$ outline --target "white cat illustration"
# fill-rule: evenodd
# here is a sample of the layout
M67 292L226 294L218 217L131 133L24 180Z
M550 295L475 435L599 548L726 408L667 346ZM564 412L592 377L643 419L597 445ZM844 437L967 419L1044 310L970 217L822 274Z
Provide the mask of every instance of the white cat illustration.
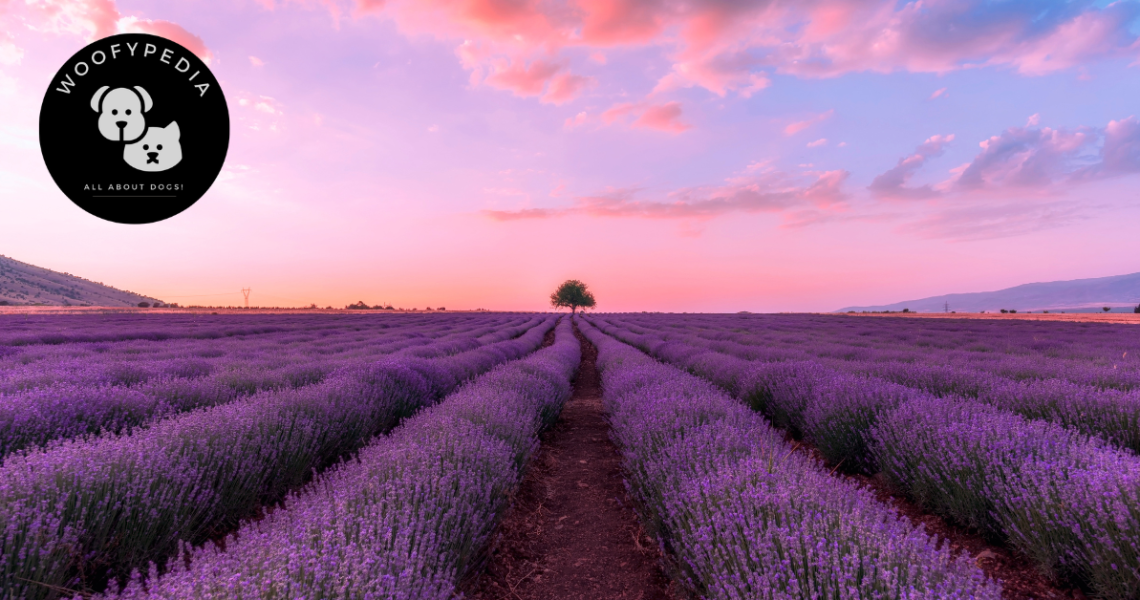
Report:
M180 144L180 132L177 122L172 122L165 128L153 127L148 128L145 134L138 142L124 146L124 159L127 164L138 170L149 172L155 172L164 171L177 165L182 159L182 150Z

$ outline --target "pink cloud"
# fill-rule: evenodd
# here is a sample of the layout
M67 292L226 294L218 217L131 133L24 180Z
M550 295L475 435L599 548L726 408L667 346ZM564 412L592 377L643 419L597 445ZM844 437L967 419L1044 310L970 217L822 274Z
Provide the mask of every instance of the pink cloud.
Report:
M577 114L576 116L566 119L564 123L564 129L569 130L582 126L587 122L589 117L586 112L582 111Z
M820 147L826 145L828 141L826 138L820 138L807 144L807 147L811 148Z
M1074 5L1044 11L1033 2L992 3L987 0L929 0L900 3L878 0L742 0L734 2L703 0L570 0L561 3L538 0L355 0L359 14L378 14L393 19L403 31L494 46L489 55L514 60L555 56L566 47L606 48L663 46L671 62L671 71L658 82L658 91L698 85L721 97L733 91L747 97L770 85L772 71L803 77L831 77L853 72L886 72L901 71L940 73L979 67L1006 67L1025 75L1039 75L1084 65L1103 58L1134 57L1140 49L1138 38L1129 28L1140 12L1140 4L1120 1L1105 7Z
M653 104L644 101L615 104L601 114L601 118L608 125L631 116L636 116L631 126L655 129L675 133L679 133L691 128L692 126L680 120L683 112L681 105L677 102L668 102L661 104Z
M182 45L209 64L212 54L200 37L189 32L178 24L167 21L145 19L133 16L123 17L113 0L31 0L25 3L14 3L8 7L0 7L10 11L24 26L34 29L56 33L78 35L88 40L98 39L119 33L148 33L164 37ZM0 36L0 61L12 61L22 56L22 51L13 44L10 36Z
M685 61L675 64L672 72L661 78L655 88L654 92L659 92L698 85L719 96L725 97L731 90L746 98L768 87L771 83L770 77L761 72L752 72L752 66L759 64L758 60L745 53L741 53L733 56L716 56L708 59Z
M1105 128L1083 126L1075 129L1034 128L1040 119L1034 114L1026 127L1013 127L980 143L981 151L971 162L957 170L957 177L948 183L958 190L977 191L1011 188L1044 189L1054 184L1073 184L1124 175L1140 173L1140 121L1134 116L1109 122Z
M1093 143L1097 136L1093 129L1084 127L1075 130L1021 127L1013 127L980 143L981 151L961 173L955 182L957 188L967 190L978 190L1005 187L1030 188L1042 188L1071 175L1071 166L1085 147Z
M947 88L944 87L939 89L932 93L929 99L932 100L942 97L947 97Z
M784 127L784 131L785 135L790 136L800 132L816 124L824 121L830 118L834 114L834 110L832 109L808 119L791 123Z
M900 159L895 167L877 176L868 188L874 195L887 198L898 198L917 199L934 197L939 194L929 184L918 187L908 187L907 185L915 173L925 164L928 159L940 156L944 153L946 146L953 141L955 136L951 135L936 135L929 138L922 144L917 147L914 154Z
M691 128L692 126L681 121L682 107L678 102L668 102L664 104L649 106L633 124L636 127L644 127L674 133L679 133Z
M1100 151L1100 163L1094 166L1094 171L1097 175L1106 176L1140 173L1140 120L1133 115L1125 119L1110 121L1104 131L1104 142Z
M606 124L610 124L616 120L633 113L641 107L641 103L619 103L611 107L602 113L602 118Z
M119 32L118 25L120 14L113 0L40 0L27 3L29 14L33 19L33 26L40 26L52 31L79 34L90 40L102 38Z
M16 45L14 39L10 33L4 31L0 31L0 65L12 65L20 63L24 54L23 50Z
M604 46L622 44L648 43L661 35L670 17L659 2L648 2L641 0L578 0L577 5L582 14L582 39L587 44Z
M253 56L249 56L249 60L252 66L256 67L260 67L264 66L264 61L257 57Z
M1080 207L1068 202L1052 201L1054 202L984 204L959 207L944 210L899 226L899 232L914 234L926 238L959 241L971 241L1007 238L1070 225L1087 217L1083 215Z
M213 56L201 38L187 31L182 27L169 21L140 19L133 17L127 17L120 20L117 24L119 32L128 33L148 33L160 36L178 43L192 52L208 64Z
M520 96L536 96L542 93L547 84L562 67L559 65L540 60L535 60L529 65L522 64L521 61L499 66L485 78L485 82L493 87L509 90Z
M487 210L482 213L496 221L551 218L566 216L615 217L657 219L708 219L732 213L777 213L791 210L810 209L830 211L841 210L845 199L842 186L850 174L844 171L810 172L799 176L771 170L756 176L730 179L726 185L709 188L687 189L669 194L670 200L662 201L639 200L634 198L640 190L633 188L614 189L601 194L576 198L573 206L566 208L531 208L512 211Z
M562 104L575 99L586 89L596 84L596 80L590 77L586 77L565 73L561 73L553 77L545 94L542 98L543 103Z

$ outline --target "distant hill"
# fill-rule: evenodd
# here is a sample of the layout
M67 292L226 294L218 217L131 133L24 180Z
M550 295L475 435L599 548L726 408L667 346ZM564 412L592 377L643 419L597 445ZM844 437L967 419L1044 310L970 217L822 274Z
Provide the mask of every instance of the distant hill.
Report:
M156 303L157 299L118 289L65 273L61 273L28 264L0 255L0 303L6 302L10 305L87 306L98 306L115 307L136 306L141 302Z
M1020 312L1046 310L1065 310L1075 312L1101 311L1101 307L1108 306L1117 311L1124 309L1130 311L1140 303L1140 272L1126 275L1066 281L1026 284L998 291L950 294L877 306L854 306L844 308L837 312L858 311L900 311L905 308L913 312L945 312L947 303L950 311L967 312L996 312L1002 309L1014 309Z

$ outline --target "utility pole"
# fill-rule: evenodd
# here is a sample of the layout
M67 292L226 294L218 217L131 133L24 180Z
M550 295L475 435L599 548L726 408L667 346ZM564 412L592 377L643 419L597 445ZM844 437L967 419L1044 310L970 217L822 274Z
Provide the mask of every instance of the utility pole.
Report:
M251 292L251 288L243 288L242 291L245 301L245 308L249 309L249 297Z

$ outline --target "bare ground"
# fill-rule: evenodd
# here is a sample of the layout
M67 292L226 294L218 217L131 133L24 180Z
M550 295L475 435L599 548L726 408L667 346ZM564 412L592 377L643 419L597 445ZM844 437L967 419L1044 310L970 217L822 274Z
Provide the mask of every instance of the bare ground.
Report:
M596 368L596 349L575 329L584 354L572 395L555 426L544 434L540 451L535 458L504 521L485 573L461 586L468 597L483 600L671 600L670 582L661 569L659 549L642 531L624 485L619 452L609 439L609 427L604 418L599 377Z
M892 507L901 515L915 524L921 524L927 533L936 536L956 554L966 553L988 577L1001 581L1003 600L1028 600L1067 599L1085 600L1087 596L1079 589L1071 588L1052 580L1040 572L1025 555L999 544L993 544L978 532L961 527L927 511L890 486L881 476L835 474L856 484L870 489L880 501ZM824 465L829 466L818 451L810 443L792 440L789 436L789 441L795 442L799 450L808 454Z

